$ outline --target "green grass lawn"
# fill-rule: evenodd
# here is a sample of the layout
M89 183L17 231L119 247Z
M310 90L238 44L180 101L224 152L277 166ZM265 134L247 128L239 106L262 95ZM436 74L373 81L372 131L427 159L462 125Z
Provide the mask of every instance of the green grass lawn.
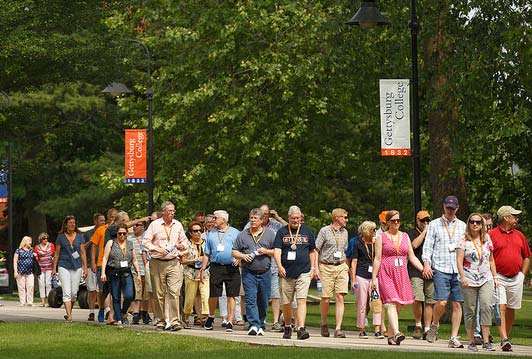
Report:
M184 358L234 359L245 358L320 358L351 359L357 356L361 356L366 359L425 359L428 353L389 351L347 350L264 346L179 335L167 335L160 333L143 333L104 326L97 326L78 323L0 323L0 357L4 359L27 358L37 359L86 358L122 358L126 359L165 358L175 357ZM430 353L431 359L456 358L472 358L466 353L453 355L444 353Z

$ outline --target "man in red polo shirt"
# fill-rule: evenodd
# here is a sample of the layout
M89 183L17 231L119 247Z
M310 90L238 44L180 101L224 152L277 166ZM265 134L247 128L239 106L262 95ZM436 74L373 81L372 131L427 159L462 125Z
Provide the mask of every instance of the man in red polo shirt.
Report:
M498 209L497 214L499 221L499 225L489 232L494 248L493 252L499 284L497 291L499 299L501 315L501 325L497 327L502 340L501 345L502 351L511 351L511 344L508 338L510 334L515 316L515 310L521 308L524 279L529 267L531 252L526 239L522 232L515 228L518 222L518 216L523 211L517 210L510 206L503 206Z

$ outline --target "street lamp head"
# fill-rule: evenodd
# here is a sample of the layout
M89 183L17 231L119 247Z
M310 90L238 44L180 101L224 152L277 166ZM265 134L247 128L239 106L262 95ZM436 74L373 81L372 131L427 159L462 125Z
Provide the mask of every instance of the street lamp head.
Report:
M351 25L358 25L362 28L369 28L380 25L387 25L391 22L387 18L382 15L377 8L376 1L374 0L362 0L360 8L356 13L346 24Z
M101 93L108 94L112 95L114 97L123 96L121 95L130 94L133 92L125 85L126 84L113 82L109 85L103 90L102 89Z

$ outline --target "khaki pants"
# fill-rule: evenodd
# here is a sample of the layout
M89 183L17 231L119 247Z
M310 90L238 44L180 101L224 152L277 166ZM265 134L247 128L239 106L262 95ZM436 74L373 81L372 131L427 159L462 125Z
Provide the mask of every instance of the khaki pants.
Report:
M158 325L164 325L165 321L165 314L164 312L166 296L168 296L168 303L166 303L168 310L168 318L171 325L178 324L180 315L179 310L179 299L183 278L183 270L182 266L177 259L166 261L153 258L150 261L150 277L154 295L154 314L158 320Z

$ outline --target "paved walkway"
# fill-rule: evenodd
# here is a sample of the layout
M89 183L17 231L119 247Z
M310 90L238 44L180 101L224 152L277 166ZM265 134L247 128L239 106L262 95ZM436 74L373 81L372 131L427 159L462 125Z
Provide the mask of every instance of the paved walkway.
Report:
M247 331L241 326L235 326L234 333L226 333L220 324L220 320L215 320L214 331L206 331L202 327L196 326L189 330L184 329L178 332L161 332L161 335L188 335L226 340L238 342L244 342L256 345L294 346L303 347L347 349L399 350L404 351L454 353L470 353L465 349L455 349L447 348L447 340L442 340L432 343L420 340L415 340L409 337L398 346L390 347L385 339L358 339L358 333L345 331L346 339L325 338L321 337L318 328L308 328L311 337L306 340L297 340L294 332L292 341L281 339L283 333L267 331L263 337L247 335ZM18 307L18 302L8 301L2 301L3 306L0 307L0 320L7 322L63 321L64 309L60 308L56 309L48 307ZM87 323L91 325L99 325L87 322L88 310L74 308L72 317L75 322ZM532 347L513 345L513 352L504 354L514 356L519 355L532 357ZM132 325L127 329L137 331L156 332L152 325ZM498 355L502 353L496 344L497 352L486 352L479 349L479 354ZM467 343L463 342L467 348Z

